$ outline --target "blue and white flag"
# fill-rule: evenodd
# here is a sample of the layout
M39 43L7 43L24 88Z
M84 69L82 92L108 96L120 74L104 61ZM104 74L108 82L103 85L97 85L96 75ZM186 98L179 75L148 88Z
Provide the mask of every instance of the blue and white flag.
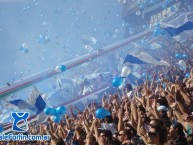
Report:
M30 104L25 101L21 99L19 99L15 100L9 101L9 103L19 108L18 109L18 110L25 109L30 109L28 110L36 111L36 107L34 105Z
M17 107L18 107L19 110L24 109L28 109L34 112L35 112L36 115L40 114L45 108L46 106L46 104L41 95L38 93L36 88L35 87L33 91L32 89L32 94L31 92L29 99L28 97L28 101L27 101L20 99L9 101L9 103Z
M188 12L190 13L185 13L179 16L173 20L166 23L161 23L161 25L175 40L179 42L183 42L191 38L192 36L193 38L193 19L192 15L193 13Z
M167 62L163 60L157 59L153 57L147 53L143 52L137 52L139 53L127 54L127 55L124 61L124 63L128 62L132 64L148 64L161 65L165 65L169 66L169 62L168 64Z
M40 114L44 109L46 107L46 103L45 102L42 98L40 94L35 100L34 104L31 104L21 99L20 99L9 101L9 103L16 106L17 108L18 106L18 110L24 109L28 109L34 112L36 112L36 115Z

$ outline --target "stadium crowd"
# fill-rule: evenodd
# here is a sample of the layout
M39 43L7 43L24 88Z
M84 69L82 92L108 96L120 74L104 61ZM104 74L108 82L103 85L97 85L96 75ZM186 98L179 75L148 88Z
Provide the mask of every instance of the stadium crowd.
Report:
M0 144L19 145L95 145L145 145L193 145L193 135L192 131L193 127L193 81L193 70L191 62L187 62L187 67L183 70L176 66L163 67L157 71L157 68L151 80L145 78L143 83L139 84L134 87L128 82L124 87L118 88L116 93L114 94L103 95L102 98L90 103L84 110L80 110L75 106L71 106L69 112L63 117L64 119L59 123L55 123L48 117L47 122L40 124L36 122L29 124L29 130L25 134L38 135L50 135L50 140L46 141L35 141L31 142L27 141L17 141L1 142ZM101 107L107 109L111 114L102 119L98 119L95 114L95 111ZM189 77L187 74L189 71Z

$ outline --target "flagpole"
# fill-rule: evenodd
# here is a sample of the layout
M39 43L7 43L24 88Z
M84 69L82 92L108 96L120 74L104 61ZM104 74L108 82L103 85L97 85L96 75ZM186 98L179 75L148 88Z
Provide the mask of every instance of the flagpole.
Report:
M122 47L129 44L131 42L139 39L152 33L153 31L153 29L151 29L132 36L128 38L124 39L120 41L105 47L97 50L91 53L92 54L87 54L78 58L67 62L60 65L64 65L66 68L68 70L84 63L92 60L99 57L109 53L116 50L121 49L121 47ZM10 86L4 86L1 88L0 89L0 98L6 97L6 96L16 92L20 90L28 87L43 80L47 79L56 75L60 74L62 72L58 72L54 69L56 68L51 68L44 71L33 75L22 79L23 80L19 80L13 83L10 83Z

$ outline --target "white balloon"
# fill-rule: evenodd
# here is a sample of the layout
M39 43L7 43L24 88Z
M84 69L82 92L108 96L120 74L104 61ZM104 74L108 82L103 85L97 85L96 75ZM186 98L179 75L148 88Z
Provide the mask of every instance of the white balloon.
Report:
M186 64L184 60L180 60L179 63L180 66L184 66L185 68Z
M141 15L141 12L140 11L136 11L136 15L139 16Z
M57 66L55 69L56 72L61 72L60 66Z
M128 66L124 66L122 69L121 76L123 77L127 77L130 73L131 71L129 67Z
M28 47L27 43L23 43L22 46L24 48L28 48Z

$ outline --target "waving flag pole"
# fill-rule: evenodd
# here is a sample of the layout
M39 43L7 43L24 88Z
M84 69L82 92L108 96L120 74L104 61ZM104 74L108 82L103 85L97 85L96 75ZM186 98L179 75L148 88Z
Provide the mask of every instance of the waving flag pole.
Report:
M89 61L98 57L106 54L116 50L130 43L131 42L136 40L144 36L151 34L153 32L153 28L149 30L145 31L130 37L122 40L118 42L105 47L97 50L88 55L84 55L78 58L67 62L63 64L66 68L68 70L79 65ZM44 71L33 75L22 79L10 84L9 86L5 86L1 88L0 89L0 98L6 97L6 96L11 94L20 90L28 87L35 84L36 83L54 76L59 74L62 72L58 72L54 69L56 68L51 68Z

